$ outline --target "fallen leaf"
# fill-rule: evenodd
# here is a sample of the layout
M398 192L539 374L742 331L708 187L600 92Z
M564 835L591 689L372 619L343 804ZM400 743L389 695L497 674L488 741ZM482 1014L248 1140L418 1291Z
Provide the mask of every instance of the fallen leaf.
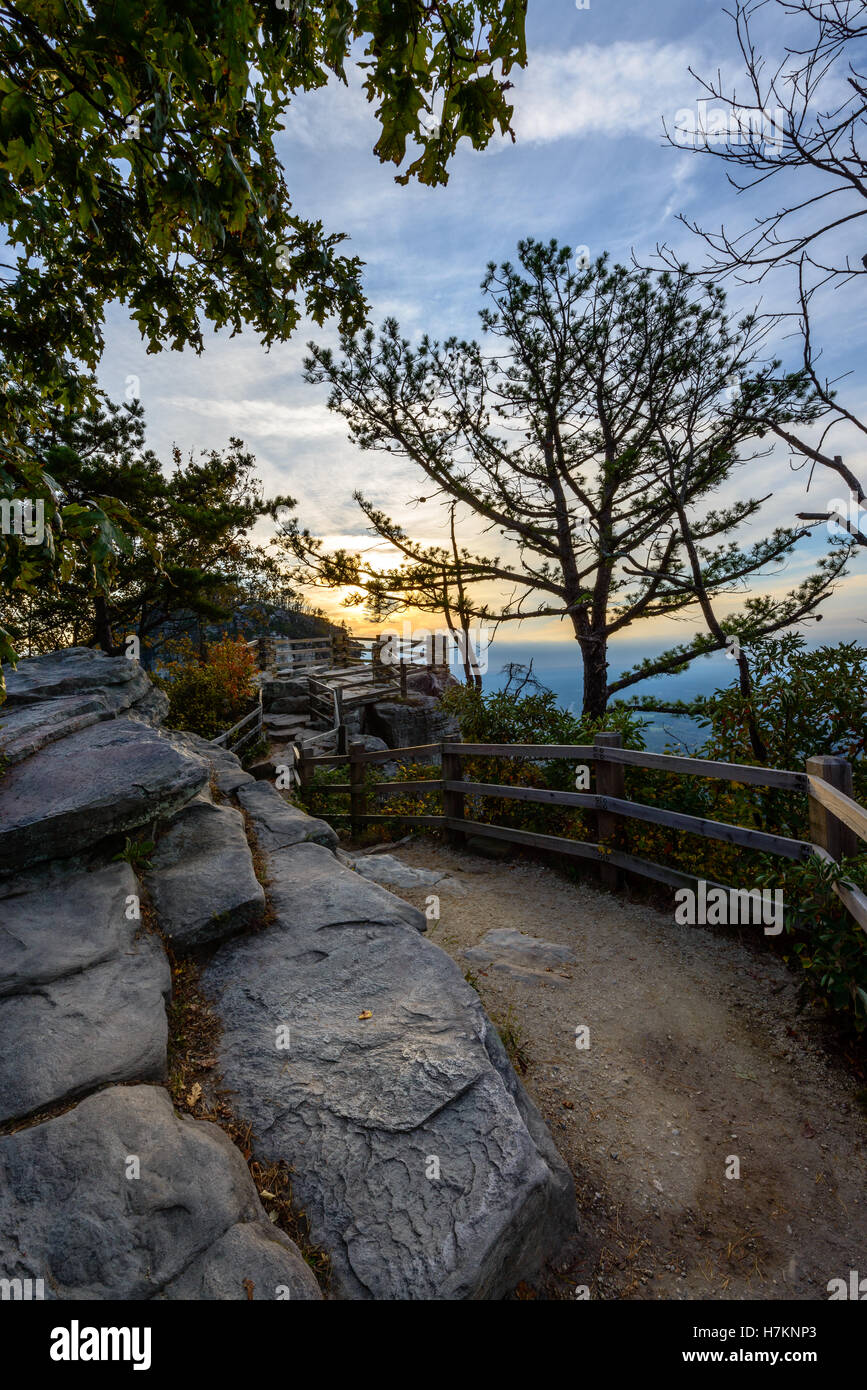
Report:
M187 1097L187 1103L191 1106L197 1102L201 1096L202 1092L202 1086L197 1082L193 1084L193 1085Z
M365 1010L358 1015L359 1020L366 1020L372 1018L372 1012L369 1010Z
M243 1287L245 1288L248 1300L253 1301L253 1293L255 1285L251 1279L248 1278L242 1281Z

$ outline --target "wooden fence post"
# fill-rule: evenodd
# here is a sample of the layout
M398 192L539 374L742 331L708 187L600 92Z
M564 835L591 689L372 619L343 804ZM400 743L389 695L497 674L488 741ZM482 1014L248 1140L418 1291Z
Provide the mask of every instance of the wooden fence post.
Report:
M441 742L441 769L443 782L463 780L462 763L460 755L445 751L445 744ZM463 820L465 815L465 798L463 792L443 789L443 810L446 817ZM449 827L446 832L448 842L455 848L464 845L465 830Z
M372 652L372 673L374 683L383 683L388 682L390 678L386 663L383 656L390 644L389 636L381 634L374 641Z
M293 758L294 766L297 776L297 782L301 799L306 802L308 789L313 775L313 769L307 757L307 751L300 742L293 745Z
M365 784L365 774L366 766L361 756L366 748L362 741L353 740L349 746L350 813L351 819L351 833L354 839L358 837L364 826L362 818L366 813L367 803Z
M335 711L337 723L336 751L338 755L348 755L348 728L345 721L344 704L344 692L342 688L336 686L334 691L335 701Z
M859 841L855 833L822 805L814 796L810 795L808 799L810 833L813 843L825 850L836 860L859 853ZM806 774L825 781L849 797L853 797L852 766L845 758L829 755L817 755L806 759Z
M617 763L597 761L595 765L595 782L597 795L623 798L625 790L624 765ZM596 811L597 839L602 846L612 843L617 823L616 815L603 811ZM621 874L615 866L603 861L599 867L602 884L614 891L620 884ZM616 732L607 731L595 734L594 745L601 748L610 747L622 748L622 736Z

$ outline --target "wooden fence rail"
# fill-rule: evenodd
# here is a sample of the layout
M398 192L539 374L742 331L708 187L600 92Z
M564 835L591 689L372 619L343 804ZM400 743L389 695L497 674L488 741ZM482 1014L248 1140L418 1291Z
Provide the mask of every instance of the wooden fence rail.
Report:
M617 823L636 819L800 862L815 854L829 862L857 853L857 839L867 841L867 811L852 798L851 767L843 758L809 758L805 773L622 749L619 733L599 733L592 745L475 744L446 742L366 752L362 743L351 742L346 754L311 757L304 748L296 747L300 785L306 791L316 769L349 765L349 781L317 787L319 793L350 793L350 811L325 813L335 819L349 819L355 834L366 824L391 821L442 828L453 843L461 843L472 834L598 862L604 881L613 888L624 870L674 887L695 886L696 876L631 855L613 844ZM627 800L623 777L627 765L794 792L808 798L811 841L801 840ZM466 799L492 798L579 808L596 813L597 842L581 841L474 820L467 816ZM575 791L475 782L462 777L461 759L479 757L518 758L535 763L565 761L596 766L596 792ZM443 797L441 815L370 812L364 769L377 762L441 758L441 776L425 780L379 783L371 792L376 799L398 793L434 793ZM867 895L843 881L834 890L860 927L867 932Z
M229 751L236 752L253 738L262 734L263 724L263 708L260 696L255 708L233 726L215 738L211 742L214 746L224 747ZM240 737L235 737L243 729L249 727L247 731Z

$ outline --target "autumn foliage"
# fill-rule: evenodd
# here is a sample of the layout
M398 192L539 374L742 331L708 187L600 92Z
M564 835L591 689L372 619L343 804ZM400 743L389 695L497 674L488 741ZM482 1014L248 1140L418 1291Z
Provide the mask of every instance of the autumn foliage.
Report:
M256 697L255 675L257 669L255 655L243 640L225 637L210 646L202 658L187 637L176 643L173 653L174 659L166 674L154 679L168 696L170 708L166 723L170 727L195 733L207 739L212 739L236 722L245 714Z

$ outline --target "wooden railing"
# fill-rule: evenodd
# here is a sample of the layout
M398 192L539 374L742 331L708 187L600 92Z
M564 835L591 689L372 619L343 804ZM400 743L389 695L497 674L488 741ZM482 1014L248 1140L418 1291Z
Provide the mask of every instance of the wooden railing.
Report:
M229 729L210 741L214 746L223 747L230 751L235 753L252 739L262 735L263 725L263 708L260 694L256 706L245 716ZM247 732L238 737L245 728Z
M444 829L453 843L462 843L468 835L479 835L599 863L605 881L613 888L624 870L674 887L695 886L696 876L634 856L612 844L618 821L635 819L800 862L814 855L834 861L857 852L858 840L867 841L867 811L851 797L851 766L842 758L810 758L804 773L623 749L617 733L600 733L592 745L473 744L448 742L368 752L361 743L351 742L346 753L316 757L297 746L296 769L302 796L307 797L315 769L349 765L349 782L318 785L317 793L350 793L350 811L323 814L334 819L349 819L355 834L367 823L392 821ZM808 796L811 840L802 840L632 801L624 796L624 770L627 765L780 790ZM516 800L595 811L598 841L583 841L467 819L466 797ZM596 766L596 792L585 792L473 782L462 777L461 759L478 757L519 758L536 762L564 760ZM398 760L422 761L441 757L441 777L428 780L379 783L369 792L364 780L368 764ZM369 812L369 798L410 793L441 793L443 808L440 814L417 815ZM853 885L839 883L834 890L862 929L867 930L867 896Z
M248 647L257 647L261 669L282 669L303 674L308 667L342 668L357 667L369 670L372 681L390 682L408 667L434 664L429 658L427 644L423 639L399 638L393 635L359 636L337 629L329 635L300 638L288 638L265 635L247 643Z

